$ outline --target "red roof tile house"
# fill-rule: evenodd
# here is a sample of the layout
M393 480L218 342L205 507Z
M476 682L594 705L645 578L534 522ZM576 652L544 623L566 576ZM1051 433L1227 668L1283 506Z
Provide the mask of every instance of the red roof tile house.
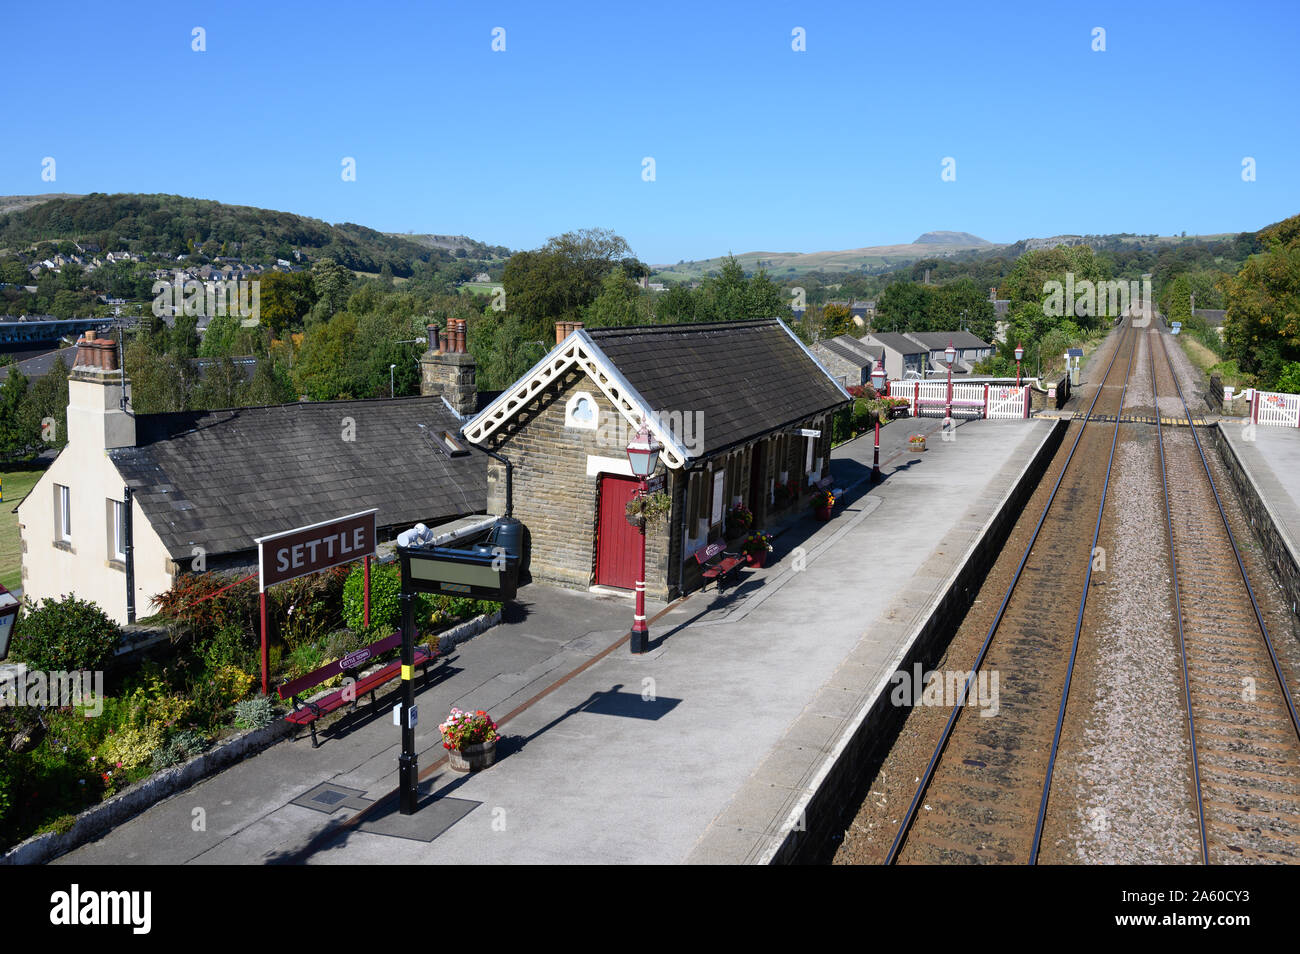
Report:
M534 578L580 587L634 588L639 565L640 534L626 519L624 507L638 488L625 449L644 419L663 446L656 477L673 501L668 517L647 527L647 592L661 599L699 587L702 570L692 554L724 535L726 512L738 503L753 510L758 528L789 503L785 486L823 478L830 449L831 414L852 399L781 321L769 320L589 329L578 323L559 323L553 351L464 425L465 438L511 462L514 514L526 527L530 543L530 572ZM488 466L488 510L504 513L505 465L494 460Z

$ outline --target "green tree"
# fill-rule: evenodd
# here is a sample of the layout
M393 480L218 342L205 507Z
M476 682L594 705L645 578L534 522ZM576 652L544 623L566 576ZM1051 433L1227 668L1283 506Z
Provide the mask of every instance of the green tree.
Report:
M11 367L0 389L0 457L11 460L24 459L31 455L34 442L24 410L28 392L28 378L16 367Z
M1262 230L1259 234L1267 250L1248 258L1236 275L1223 281L1226 304L1224 337L1228 352L1244 372L1258 376L1261 387L1270 387L1280 378L1289 362L1300 360L1300 216L1295 216Z

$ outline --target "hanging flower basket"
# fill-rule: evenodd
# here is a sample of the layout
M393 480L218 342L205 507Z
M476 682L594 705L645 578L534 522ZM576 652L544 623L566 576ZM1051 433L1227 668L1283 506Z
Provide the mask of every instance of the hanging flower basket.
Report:
M648 521L660 519L671 511L672 499L666 492L658 491L643 495L638 493L626 504L625 513L628 524L634 528L644 530Z

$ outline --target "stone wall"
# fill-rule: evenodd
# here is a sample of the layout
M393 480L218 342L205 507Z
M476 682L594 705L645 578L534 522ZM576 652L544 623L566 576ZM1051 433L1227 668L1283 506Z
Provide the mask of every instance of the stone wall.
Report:
M599 482L598 475L588 475L588 456L606 458L621 465L627 465L626 446L631 434L626 426L586 429L565 426L566 404L580 391L590 396L598 407L598 424L618 413L586 374L574 368L540 392L511 421L491 436L489 445L513 464L513 515L526 526L530 544L529 570L533 578L583 588L594 584ZM647 593L663 600L669 597L668 524L661 522L657 528L652 523L647 536ZM488 511L505 512L505 466L494 460L489 467ZM620 472L612 463L608 472Z

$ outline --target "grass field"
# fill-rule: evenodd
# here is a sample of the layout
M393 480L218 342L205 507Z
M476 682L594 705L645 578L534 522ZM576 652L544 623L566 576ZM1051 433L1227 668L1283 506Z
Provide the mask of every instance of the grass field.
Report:
M12 511L31 489L42 474L42 470L0 470L0 477L3 481L3 501L0 505L0 584L11 590L21 587L21 557L18 515Z
M495 289L502 287L502 284L498 282L492 283L465 282L460 287L461 293L470 293L492 295Z

